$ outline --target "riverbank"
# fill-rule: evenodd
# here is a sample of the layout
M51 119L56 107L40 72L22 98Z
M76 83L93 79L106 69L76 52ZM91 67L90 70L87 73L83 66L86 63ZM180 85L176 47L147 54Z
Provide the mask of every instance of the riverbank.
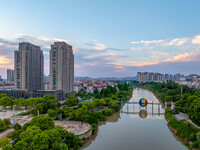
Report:
M200 132L200 130L199 130L194 127L189 123L186 121L177 121L175 117L174 118L174 113L172 109L168 108L165 111L165 119L167 120L169 129L183 141L186 146L190 149L199 150L200 148L200 140L197 139L197 132Z

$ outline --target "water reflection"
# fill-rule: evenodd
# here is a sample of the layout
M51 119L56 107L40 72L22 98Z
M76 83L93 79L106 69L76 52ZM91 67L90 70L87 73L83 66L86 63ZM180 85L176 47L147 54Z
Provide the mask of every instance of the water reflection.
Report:
M140 110L139 114L140 118L145 119L147 116L147 111L145 110Z

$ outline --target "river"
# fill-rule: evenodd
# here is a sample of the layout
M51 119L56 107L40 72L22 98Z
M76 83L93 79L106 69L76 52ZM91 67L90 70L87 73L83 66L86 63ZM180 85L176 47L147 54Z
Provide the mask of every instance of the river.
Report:
M158 105L154 105L152 110L152 105L149 105L145 108L140 107L139 104L128 104L130 105L125 104L121 109L120 112L114 113L112 116L108 117L108 120L104 122L100 122L98 132L92 136L92 138L87 141L81 149L88 150L187 150L187 147L180 142L176 136L174 136L168 128L167 123L164 116L164 110L160 105L160 110ZM147 90L139 88L133 89L133 95L129 102L138 102L140 98L146 98L150 102L159 103L158 99L153 95L153 93Z

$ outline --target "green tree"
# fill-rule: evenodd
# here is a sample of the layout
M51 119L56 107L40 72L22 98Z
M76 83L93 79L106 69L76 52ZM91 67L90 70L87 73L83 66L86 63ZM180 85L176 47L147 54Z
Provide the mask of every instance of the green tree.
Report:
M93 102L84 102L82 106L88 107L86 108L89 109L95 108L95 103Z
M42 132L40 128L34 125L32 126L30 126L24 131L20 134L20 139L21 139L25 142L30 143L35 135L38 134L40 134Z
M22 128L22 126L20 124L16 123L14 127L15 130L18 130Z
M24 141L21 141L17 142L14 146L15 150L27 150L29 145L28 144L28 143Z
M47 112L49 116L54 118L54 117L58 116L58 112L55 110L49 109Z
M28 99L21 98L20 101L21 99L21 105L25 107L26 107L27 110L28 106L30 106L30 101L26 100Z
M55 129L59 132L62 139L66 138L65 137L68 133L68 131L64 129L63 128L63 127L58 125L58 126L55 127L54 129Z
M45 112L43 108L44 108L44 104L40 103L38 103L38 105L37 103L31 111L31 115L32 114L36 116L38 111L40 112L38 113L45 113Z
M98 94L99 93L97 89L95 89L94 92L94 94Z
M46 134L43 132L40 134L38 134L33 137L31 145L31 149L38 150L48 150L49 148L49 143L50 137Z
M68 107L64 108L64 114L67 118L71 118L74 110L72 108Z
M8 97L8 95L4 93L3 93L1 94L0 95L0 99L3 97Z
M17 142L21 140L20 137L20 135L23 131L23 129L19 129L17 130L16 130L13 132L11 138L12 136L12 140L15 140Z
M38 97L36 98L35 98L37 105L38 103L42 103L46 100L42 97Z
M62 114L63 115L64 114L64 110L61 108L60 107L57 111L58 114Z
M10 119L7 118L6 120L6 118L3 120L6 125L6 126L11 125Z
M0 132L2 132L7 129L7 127L5 123L1 118L0 121Z
M37 100L34 98L30 98L27 100L30 105L32 108L37 104Z
M68 150L68 148L66 144L64 143L54 143L52 147L52 150Z
M83 121L86 117L88 112L86 107L84 107L77 109L75 112L75 119L79 121Z
M68 97L67 101L63 104L67 104L69 106L74 106L78 104L78 100L76 99L74 94L69 94Z
M44 95L43 97L45 101L50 100L54 101L55 103L55 96L50 94L46 94L48 95Z
M18 111L19 107L20 109L21 103L20 99L15 99L14 98L13 103Z
M14 150L12 145L10 144L6 145L3 149L4 150Z
M118 111L120 109L120 105L118 101L112 101L109 106L111 109L112 107L114 111Z
M76 136L72 133L68 133L65 137L66 140L63 142L66 143L69 149L77 150L81 144L81 143L77 136Z
M49 136L49 147L52 148L52 144L55 143L62 143L61 135L60 135L59 131L58 131L55 129L51 129L49 130L45 130L44 133L45 134Z
M101 99L102 97L100 93L99 92L96 96L97 99Z
M10 106L12 110L13 105L13 101L10 97L6 96L5 96L1 98L0 101L0 106L2 106L6 108L8 106Z
M40 115L41 116L37 116L32 119L30 123L32 127L34 125L38 127L42 130L48 130L54 128L54 123L52 118L48 116Z
M101 106L106 105L106 103L104 99L94 99L94 104L95 102L97 106Z
M5 137L3 138L1 138L0 141L0 147L3 148L7 145L11 143L11 140L9 138Z

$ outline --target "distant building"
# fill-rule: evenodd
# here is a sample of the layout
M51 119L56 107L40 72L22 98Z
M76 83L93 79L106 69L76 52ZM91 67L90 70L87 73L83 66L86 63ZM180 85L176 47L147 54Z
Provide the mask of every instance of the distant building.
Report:
M44 83L46 83L50 82L50 76L48 75L44 75Z
M137 72L137 80L138 82L142 82L142 76L141 72Z
M150 81L160 82L170 80L174 81L178 81L182 78L190 79L191 81L191 79L196 80L197 76L198 75L192 74L188 76L184 77L184 75L180 74L180 73L172 75L173 74L165 74L149 72L137 72L137 81L140 82L152 82Z
M79 93L83 87L82 84L83 83L75 83L74 86L74 91L75 93Z
M55 43L51 45L50 56L50 89L53 90L62 90L65 94L68 93L73 93L74 89L74 56L72 48L72 46L64 42L53 42Z
M43 85L44 65L44 59L43 52L40 48L40 47L27 42L21 42L23 43L19 43L19 49L14 52L14 72L15 88L19 88L17 89L32 91L41 90L43 89Z
M50 83L49 82L45 82L44 85L44 90L50 90Z
M12 82L14 82L14 70L8 69L7 70L7 81Z
M0 76L0 81L3 81L1 74Z

